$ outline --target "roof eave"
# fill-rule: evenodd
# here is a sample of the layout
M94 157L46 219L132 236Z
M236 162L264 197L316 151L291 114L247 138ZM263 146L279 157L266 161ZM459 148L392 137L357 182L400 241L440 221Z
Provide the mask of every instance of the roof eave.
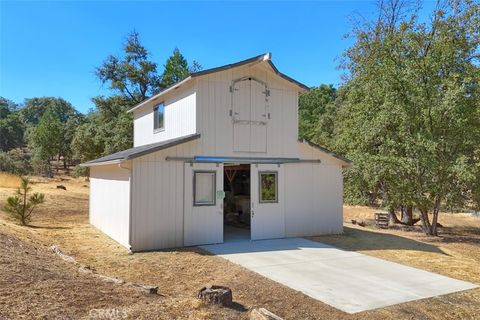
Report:
M319 150L328 155L342 162L342 167L345 168L349 168L353 166L353 162L350 160L331 151L317 144L316 144L304 139L298 139L298 142L303 143L309 145L309 146Z
M146 104L159 98L169 92L173 91L192 79L192 75L190 75L190 76L166 89L151 97L143 101L132 108L126 111L128 113L132 112L137 109L140 108Z
M299 87L301 92L305 92L310 91L310 88L302 83L280 72L276 67L271 60L271 53L266 53L247 59L234 63L208 69L192 73L188 77L181 81L164 90L153 96L141 102L127 111L127 113L132 112L155 100L168 93L180 87L194 78L210 74L227 70L241 66L249 64L257 64L266 61L272 70L275 74L296 86Z
M125 161L125 159L124 158L121 158L117 159L108 161L100 162L88 162L82 163L78 166L85 167L89 167L105 165L119 164Z
M266 53L254 57L231 64L226 65L218 67L208 69L192 73L188 77L181 81L164 90L153 96L143 101L127 111L127 112L132 112L137 109L154 100L159 98L169 92L173 90L178 88L187 82L196 77L197 77L213 73L222 71L233 68L250 63L260 62L271 59L271 53Z
M301 88L302 90L300 91L305 92L311 91L310 90L310 88L304 84L282 73L278 70L271 60L268 60L268 63L274 72L276 74L285 80L289 81L290 82L296 86Z
M141 157L148 154L159 151L198 139L202 136L198 133L179 138L166 141L164 144L156 143L149 145L145 146L152 146L147 149L122 156L118 155L118 158L102 160L104 157L94 160L80 164L80 166L85 167L97 166L104 165L114 164L118 164ZM125 150L127 151L135 148ZM142 146L136 147L141 148ZM111 155L115 155L115 153Z

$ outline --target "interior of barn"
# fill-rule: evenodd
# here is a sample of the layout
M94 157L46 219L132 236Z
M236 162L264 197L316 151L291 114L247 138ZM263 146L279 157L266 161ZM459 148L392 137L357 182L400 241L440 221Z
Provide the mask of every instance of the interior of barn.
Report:
M239 238L250 238L250 223L251 211L250 188L250 164L224 164L224 189L225 193L224 204L224 236L225 240L233 240Z

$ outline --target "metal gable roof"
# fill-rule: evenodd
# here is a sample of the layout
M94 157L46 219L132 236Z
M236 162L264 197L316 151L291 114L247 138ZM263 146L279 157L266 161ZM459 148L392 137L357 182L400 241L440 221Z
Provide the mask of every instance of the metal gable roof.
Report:
M158 151L168 148L191 141L200 138L200 134L195 134L177 138L168 140L156 143L135 147L115 153L93 160L86 162L81 164L81 166L87 167L91 166L118 163L140 157L147 154Z
M311 89L304 84L280 72L276 67L271 60L271 53L265 53L260 55L237 62L233 63L192 73L192 74L183 80L167 88L155 95L145 100L128 110L127 112L131 112L141 107L147 103L153 100L157 99L163 95L175 89L188 82L192 79L198 77L226 70L241 66L252 63L266 61L274 73L285 80L290 82L298 87L303 91L308 91Z
M298 139L298 142L303 143L322 152L343 162L345 167L351 167L354 163L350 160L327 149L326 148L314 143L304 139Z

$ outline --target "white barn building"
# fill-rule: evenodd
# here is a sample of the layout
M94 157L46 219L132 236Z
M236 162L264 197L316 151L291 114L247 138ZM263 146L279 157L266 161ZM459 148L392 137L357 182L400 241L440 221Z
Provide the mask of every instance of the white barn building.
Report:
M349 161L319 146L298 139L298 94L310 90L306 86L279 72L271 61L269 53L232 64L194 73L184 80L148 99L128 111L134 114L134 147L82 164L90 168L90 223L124 246L135 251L218 243L239 237L247 237L251 240L342 233L343 180L342 169L351 165Z

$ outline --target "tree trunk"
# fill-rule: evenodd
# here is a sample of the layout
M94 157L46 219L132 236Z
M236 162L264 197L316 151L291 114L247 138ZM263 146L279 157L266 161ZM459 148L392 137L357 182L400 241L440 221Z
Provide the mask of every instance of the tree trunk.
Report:
M371 206L375 205L378 194L378 189L376 186L370 196L369 203Z
M406 225L411 226L413 225L413 207L409 205L409 206L402 207L402 223Z
M433 236L438 236L437 227L438 216L438 212L434 212L432 220L431 231L432 229L431 234Z
M432 223L431 230L432 228L432 235L434 236L438 236L437 228L438 224L438 218L440 206L440 197L437 196L435 200L433 212Z
M420 215L422 223L422 228L426 235L428 235L432 236L433 234L432 226L430 223L427 210L423 209L420 209L420 211L421 215Z
M389 211L390 222L389 223L390 225L395 224L401 223L400 222L400 221L397 216L395 212L395 210L394 208L390 208Z
M67 160L65 156L63 158L63 167L66 171L67 167Z

